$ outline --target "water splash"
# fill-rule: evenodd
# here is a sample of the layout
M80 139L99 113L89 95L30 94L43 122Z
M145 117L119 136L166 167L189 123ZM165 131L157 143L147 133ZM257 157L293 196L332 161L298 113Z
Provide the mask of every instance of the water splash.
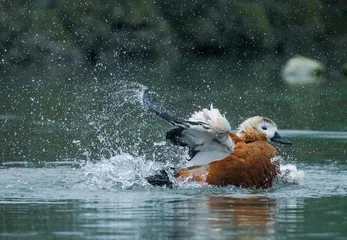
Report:
M125 153L125 154L118 155L107 159L103 159L99 162L95 163L89 162L82 168L85 173L85 185L91 186L103 189L130 189L138 187L143 187L150 186L150 185L145 178L149 176L158 170L165 169L169 172L170 166L166 164L159 162L146 160L144 157L135 157Z
M92 94L86 94L77 105L83 106L87 106L83 115L88 125L90 134L84 138L77 139L73 139L73 143L79 151L81 156L86 160L86 164L82 168L85 173L85 177L84 181L87 186L110 189L127 189L137 187L143 187L149 185L145 178L157 170L165 168L169 168L184 160L183 150L170 145L163 141L162 133L167 129L168 125L163 122L157 122L154 116L151 122L150 114L141 105L141 95L146 87L140 84L133 82L115 80L106 87L99 86L94 90L98 92L98 99ZM97 99L98 103L93 103ZM161 128L163 125L165 129Z
M279 178L280 182L287 183L294 183L301 184L304 178L304 171L296 169L298 167L292 164L283 164L285 165L280 165L280 173Z

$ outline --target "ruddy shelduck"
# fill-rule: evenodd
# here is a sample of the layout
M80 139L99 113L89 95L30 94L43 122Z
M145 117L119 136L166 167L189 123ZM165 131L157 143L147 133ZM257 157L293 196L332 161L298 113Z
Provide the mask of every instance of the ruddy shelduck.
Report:
M209 109L203 109L202 111L196 112L187 120L182 119L174 116L168 112L150 102L147 98L144 91L141 97L142 104L162 118L177 127L167 132L166 137L175 145L183 146L188 148L190 159L183 168L176 170L176 177L182 181L195 181L206 184L220 186L233 185L239 187L245 187L266 188L271 187L279 172L279 153L269 142L278 142L284 144L293 144L288 140L280 137L278 133L276 124L271 120L267 118L258 116L250 118L243 122L238 128L236 134L232 133L229 122L219 111L211 105ZM172 183L164 170L159 173L148 177L147 180L151 185L172 187Z

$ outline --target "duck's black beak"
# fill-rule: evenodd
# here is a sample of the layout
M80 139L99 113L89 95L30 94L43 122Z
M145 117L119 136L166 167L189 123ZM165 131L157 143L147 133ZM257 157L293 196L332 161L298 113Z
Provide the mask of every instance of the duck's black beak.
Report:
M270 139L271 141L276 142L283 144L287 144L292 145L292 142L287 139L283 138L276 132L275 132L274 136Z

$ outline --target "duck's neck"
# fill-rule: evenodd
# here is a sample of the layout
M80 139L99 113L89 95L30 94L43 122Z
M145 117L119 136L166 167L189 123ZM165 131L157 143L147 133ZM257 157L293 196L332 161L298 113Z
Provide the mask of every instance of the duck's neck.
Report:
M260 141L267 141L266 135L252 128L253 129L249 129L238 132L237 133L236 135L242 140L247 143L251 142Z

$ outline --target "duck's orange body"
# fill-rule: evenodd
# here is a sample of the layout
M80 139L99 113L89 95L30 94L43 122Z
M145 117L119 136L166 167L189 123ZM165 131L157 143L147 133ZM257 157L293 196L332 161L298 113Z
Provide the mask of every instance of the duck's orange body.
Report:
M221 160L215 161L203 166L196 166L185 169L179 170L179 179L192 179L196 181L218 186L232 185L240 187L247 187L266 188L271 187L279 172L279 161L271 160L279 154L274 147L265 141L260 140L252 141L247 143L234 134L228 133L235 143L235 149L232 154Z

